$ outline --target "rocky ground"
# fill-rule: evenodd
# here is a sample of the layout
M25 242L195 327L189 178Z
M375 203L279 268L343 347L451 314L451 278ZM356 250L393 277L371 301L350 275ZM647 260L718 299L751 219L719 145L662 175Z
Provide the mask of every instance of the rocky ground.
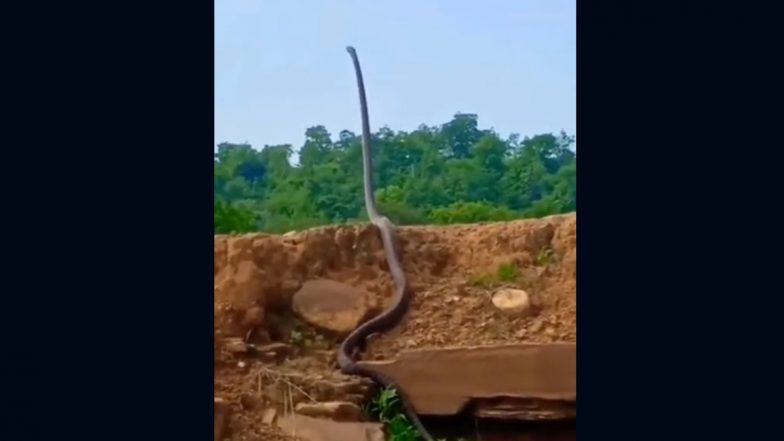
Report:
M215 236L215 395L222 401L215 406L228 415L224 438L235 440L292 440L276 425L292 413L350 421L363 420L363 409L375 392L371 381L340 375L335 364L335 349L338 342L358 324L385 308L394 291L376 229L368 224L324 227L278 235ZM576 214L533 220L442 227L430 226L402 227L398 229L403 261L413 291L410 312L396 330L372 339L362 359L393 359L403 349L485 345L521 342L576 342ZM503 288L521 289L527 293L527 305L506 312L493 302L493 295ZM378 426L367 424L369 434Z

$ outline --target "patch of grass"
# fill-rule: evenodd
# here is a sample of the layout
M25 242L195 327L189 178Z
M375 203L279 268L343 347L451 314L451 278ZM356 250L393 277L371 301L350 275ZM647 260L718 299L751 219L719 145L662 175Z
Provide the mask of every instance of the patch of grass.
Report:
M497 276L500 281L507 282L512 282L517 280L520 276L520 272L518 267L512 263L503 263L498 266L497 271Z
M290 332L289 343L290 345L298 347L304 347L305 345L306 339L303 331L299 329L295 329Z
M554 252L550 247L545 247L540 249L536 257L536 263L541 266L546 265L552 262L554 257Z
M471 273L468 277L468 283L473 286L481 287L485 287L485 288L489 287L494 283L493 278L489 275L485 274Z
M396 390L390 387L386 387L378 391L377 395L366 409L369 413L377 417L379 421L385 426L390 441L420 441L422 438L416 429L403 412L401 402ZM441 438L436 441L447 441L445 438ZM461 438L455 441L465 441Z
M467 281L470 285L485 288L491 288L495 285L501 282L514 282L518 280L521 274L517 265L512 262L503 263L498 266L495 274L489 274L473 273L469 274Z
M384 425L387 431L390 441L417 441L421 439L416 429L402 411L402 406L396 390L394 388L386 387L379 391L378 395L373 400L371 404L371 411L377 416L379 421Z

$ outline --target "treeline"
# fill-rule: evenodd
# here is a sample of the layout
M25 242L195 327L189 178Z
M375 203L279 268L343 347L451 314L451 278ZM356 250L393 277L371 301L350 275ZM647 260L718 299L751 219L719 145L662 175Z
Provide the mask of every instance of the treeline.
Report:
M438 127L421 126L410 133L383 128L374 134L372 141L376 195L381 211L397 224L458 223L503 220L525 217L537 217L576 210L576 156L573 137L566 134L543 134L522 138L515 134L504 140L492 130L479 130L475 114L456 114L452 120ZM306 130L306 141L299 151L299 164L293 165L290 160L295 149L290 145L275 145L256 150L247 144L220 143L215 157L214 188L214 217L216 233L260 231L281 232L326 224L365 220L362 180L361 136L344 130L334 139L324 126L315 126Z

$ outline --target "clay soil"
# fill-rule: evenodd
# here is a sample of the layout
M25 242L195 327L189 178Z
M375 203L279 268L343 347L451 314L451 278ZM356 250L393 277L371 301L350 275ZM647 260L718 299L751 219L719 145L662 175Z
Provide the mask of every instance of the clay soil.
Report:
M278 235L215 236L215 396L224 399L232 409L226 438L234 440L293 440L262 420L271 407L283 416L291 405L301 401L344 400L365 404L374 391L371 383L339 374L333 360L338 339L308 327L289 312L291 297L305 281L324 278L342 282L365 290L383 308L394 292L377 230L371 225L340 225ZM393 359L401 350L514 343L576 342L576 213L531 220L469 225L398 227L404 265L413 291L408 316L392 332L372 338L362 359ZM491 294L500 287L521 288L530 295L532 312L524 317L507 316L491 303ZM284 347L268 353L266 359L244 355L226 346L227 337L266 347Z

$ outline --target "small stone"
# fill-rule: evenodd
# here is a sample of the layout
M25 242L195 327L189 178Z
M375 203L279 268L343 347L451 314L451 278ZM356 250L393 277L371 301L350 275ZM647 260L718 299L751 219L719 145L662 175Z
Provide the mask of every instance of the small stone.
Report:
M526 335L527 331L525 328L523 328L519 330L515 334L517 338L522 338Z
M556 331L554 328L550 327L549 327L545 329L545 333L549 336L551 336L555 335Z
M386 439L383 429L380 427L375 427L371 428L367 428L365 433L366 441L385 441Z
M354 403L338 401L330 401L332 402L310 403L300 402L295 406L295 411L300 414L313 417L325 417L339 422L358 421L362 421L362 411L360 407Z
M492 302L496 308L505 313L510 315L521 316L526 315L530 310L530 300L528 295L525 291L518 289L505 288L495 292L492 297Z
M224 348L231 353L247 353L248 349L247 344L239 338L228 338L224 340Z
M272 425L275 423L277 416L277 410L274 408L268 408L263 411L262 416L262 423L266 425Z
M239 361L237 365L239 369L243 369L248 365L243 361Z

